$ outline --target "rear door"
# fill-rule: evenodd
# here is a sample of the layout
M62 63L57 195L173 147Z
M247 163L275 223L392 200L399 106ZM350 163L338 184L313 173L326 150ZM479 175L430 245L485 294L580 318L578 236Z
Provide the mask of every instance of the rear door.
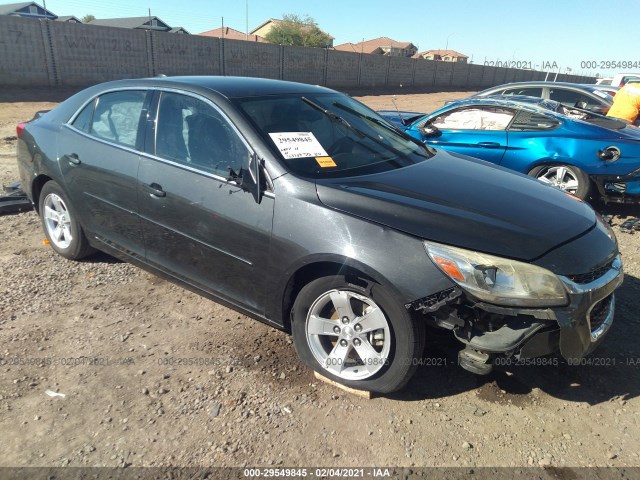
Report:
M440 130L441 135L430 137L425 137L425 142L434 147L463 154L498 164L501 160L507 148L507 138L506 129L514 114L513 110L500 107L481 105L474 105L451 110L432 118L428 121Z
M559 129L561 125L560 121L542 112L538 112L522 108L517 114L509 126L507 131L509 147L500 165L526 174L534 167L540 163L555 159L561 162L565 160L573 147L571 139L563 137Z
M147 262L188 283L217 295L228 301L257 313L264 312L264 273L267 269L273 213L273 195L266 193L258 204L252 194L239 188L236 183L227 179L231 170L236 173L247 168L252 150L231 122L220 109L206 99L179 92L158 92L157 119L147 138L147 154L141 160L139 175L140 214L146 245Z
M137 178L147 110L150 94L144 90L122 90L103 94L90 102L61 130L58 146L59 161L66 184L66 188L88 234L128 254L144 257L144 243L142 239L140 223L136 213L138 203Z

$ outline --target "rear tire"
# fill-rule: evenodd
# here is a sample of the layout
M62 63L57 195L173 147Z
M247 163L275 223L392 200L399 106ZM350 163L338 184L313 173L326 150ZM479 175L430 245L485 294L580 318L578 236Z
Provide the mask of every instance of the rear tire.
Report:
M588 175L578 168L574 166L565 164L555 164L553 165L542 165L534 168L527 174L534 177L544 182L557 187L583 200L588 199L592 192L592 184Z
M313 280L302 289L295 300L292 316L292 329L294 344L298 355L305 364L326 377L353 388L382 393L390 393L403 387L410 379L413 374L424 349L425 331L424 324L414 321L404 307L400 304L379 284L370 283L365 287L349 283L344 276L336 275Z
M39 212L44 231L48 241L54 251L66 258L76 260L83 258L96 251L90 246L76 215L75 211L62 188L55 181L49 181L42 188L39 199Z

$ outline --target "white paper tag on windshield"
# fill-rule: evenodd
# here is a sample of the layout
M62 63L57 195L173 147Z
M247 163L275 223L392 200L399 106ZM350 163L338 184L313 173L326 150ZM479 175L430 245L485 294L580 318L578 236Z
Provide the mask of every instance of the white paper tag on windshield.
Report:
M268 133L285 159L292 159L310 157L327 157L327 153L312 132L280 132L276 133Z

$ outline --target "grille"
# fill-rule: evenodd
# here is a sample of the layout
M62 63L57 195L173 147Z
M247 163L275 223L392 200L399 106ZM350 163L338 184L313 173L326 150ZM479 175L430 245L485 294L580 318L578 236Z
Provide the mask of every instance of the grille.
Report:
M611 304L612 295L608 296L594 305L589 316L590 324L592 332L596 331L604 322L609 312Z
M575 283L580 284L586 284L596 280L604 275L612 266L613 260L612 260L607 263L590 271L590 272L582 274L571 275L567 275L567 279L568 278Z

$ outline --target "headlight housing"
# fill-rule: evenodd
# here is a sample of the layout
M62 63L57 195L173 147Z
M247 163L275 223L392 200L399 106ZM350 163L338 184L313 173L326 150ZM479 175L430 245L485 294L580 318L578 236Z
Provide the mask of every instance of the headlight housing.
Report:
M494 304L521 307L549 307L566 305L568 301L566 291L560 279L550 271L534 265L441 244L425 241L425 249L439 269L466 291L481 300Z

